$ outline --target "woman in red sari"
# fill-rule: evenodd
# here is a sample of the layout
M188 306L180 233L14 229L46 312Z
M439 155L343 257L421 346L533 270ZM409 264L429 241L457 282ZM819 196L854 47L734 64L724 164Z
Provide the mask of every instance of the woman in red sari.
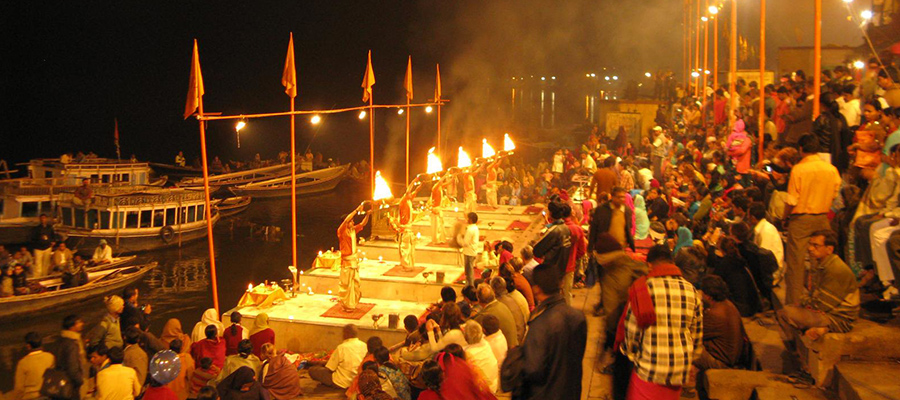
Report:
M427 389L419 395L418 400L440 400L461 399L484 400L496 400L496 398L484 382L479 379L477 374L473 369L464 359L456 357L448 352L439 352L434 359L426 362L421 373Z

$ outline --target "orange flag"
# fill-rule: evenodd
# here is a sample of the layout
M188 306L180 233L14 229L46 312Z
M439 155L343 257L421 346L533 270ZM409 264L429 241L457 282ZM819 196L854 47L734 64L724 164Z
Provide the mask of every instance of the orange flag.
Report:
M375 83L374 71L373 70L371 58L371 50L369 50L368 55L368 61L366 70L363 79L361 86L364 90L362 100L364 102L368 102L372 95L372 87Z
M295 62L293 38L291 32L283 74L281 82L285 88L285 93L292 98L297 97L297 82Z
M194 111L201 107L202 103L202 97L204 94L204 86L199 61L199 54L197 42L195 38L194 43L192 59L191 72L189 87L185 109L184 118L186 119L192 115Z
M404 88L406 91L408 100L412 100L413 96L412 70L411 65L411 56L409 56L408 63L407 71L404 80Z
M436 80L435 93L435 99L433 100L437 101L441 99L441 82L439 64L437 64Z

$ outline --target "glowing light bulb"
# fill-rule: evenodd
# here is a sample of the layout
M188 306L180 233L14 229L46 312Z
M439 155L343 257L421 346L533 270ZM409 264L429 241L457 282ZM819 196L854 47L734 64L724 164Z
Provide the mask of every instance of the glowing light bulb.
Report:
M430 106L426 106L425 111L427 113L431 113L433 111L433 107L429 105Z
M313 115L310 119L310 123L314 125L316 125L320 123L321 121L321 117L318 115Z
M865 67L865 63L863 61L859 60L858 60L854 62L853 65L856 69L862 69Z
M361 111L358 116L359 119L361 120L366 118L367 112L365 111Z
M714 15L718 14L719 10L718 7L713 5L714 6L710 6L708 10L710 14Z
M650 78L652 76L650 72L646 72L644 75L648 78Z
M869 20L873 18L874 14L871 10L865 10L861 12L861 17L865 20Z
M404 113L404 109L403 108L399 108L401 109L398 109L397 113L399 114L397 115L402 115Z
M236 131L240 131L241 130L246 126L246 122L242 121L240 121L236 124L235 129Z

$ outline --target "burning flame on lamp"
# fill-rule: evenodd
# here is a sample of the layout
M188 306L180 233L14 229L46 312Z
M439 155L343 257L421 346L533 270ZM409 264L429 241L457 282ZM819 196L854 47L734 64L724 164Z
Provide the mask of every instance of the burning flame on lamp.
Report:
M249 282L247 290L248 292L252 290L253 286L251 282L250 284Z
M431 174L439 172L443 170L442 162L438 156L434 152L436 147L432 147L428 152L427 157L427 168L426 173Z
M385 180L381 175L380 171L376 171L375 180L375 186L373 194L373 200L385 200L389 199L393 197L393 195L388 184Z
M495 156L496 154L495 150L488 143L486 139L483 139L482 150L482 157L485 158L489 158Z
M508 152L513 150L516 148L508 133L504 133L504 151Z
M460 146L459 148L458 159L458 167L461 168L467 168L471 166L472 165L471 160L467 152Z

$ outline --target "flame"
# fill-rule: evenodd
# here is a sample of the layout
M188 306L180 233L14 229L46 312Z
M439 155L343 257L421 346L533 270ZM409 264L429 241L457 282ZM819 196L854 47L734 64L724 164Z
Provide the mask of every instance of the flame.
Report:
M504 133L504 151L511 151L515 149L515 145L511 139L508 133Z
M458 158L458 167L461 168L466 168L471 166L472 165L471 160L467 152L460 145L459 149Z
M389 199L393 197L393 195L388 184L385 180L381 175L380 171L376 171L375 180L375 186L373 194L373 200L384 200Z
M486 139L483 139L482 152L482 157L484 158L488 158L492 157L497 154L496 153L494 149L489 145Z
M438 156L434 152L436 147L432 147L428 152L427 159L427 169L426 173L431 174L439 172L443 170L442 162Z
M249 282L247 290L248 292L252 290L253 286L251 282L250 284Z

